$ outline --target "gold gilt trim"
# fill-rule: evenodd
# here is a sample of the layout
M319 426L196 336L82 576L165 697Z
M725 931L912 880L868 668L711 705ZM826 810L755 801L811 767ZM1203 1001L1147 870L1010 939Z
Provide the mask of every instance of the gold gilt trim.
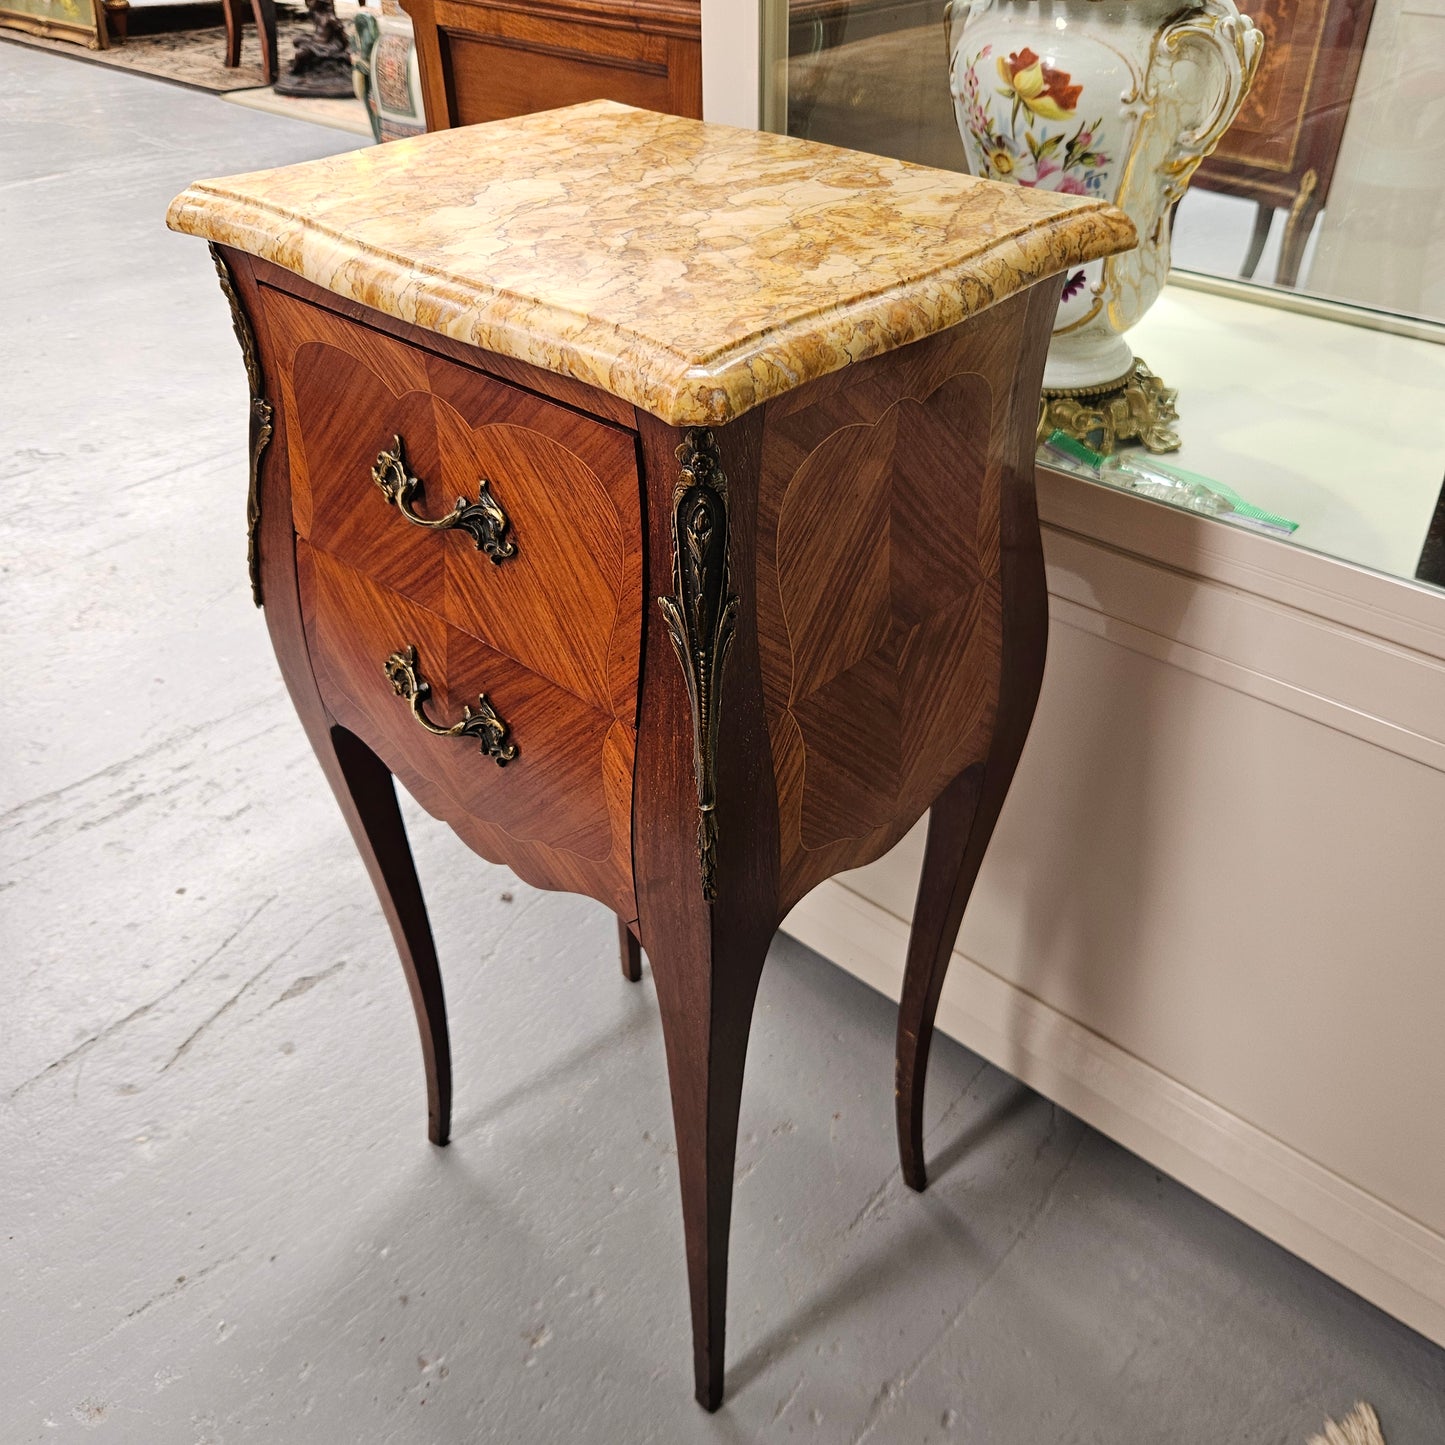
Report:
M258 536L260 517L259 475L261 461L273 435L273 408L264 395L264 382L253 332L242 307L229 269L218 247L212 243L209 248L223 292L230 306L234 331L242 351L250 395L250 457L247 502L247 562L254 604L259 607L263 603Z
M1180 201L1197 167L1214 150L1238 114L1256 78L1263 53L1263 36L1248 17L1215 5L1165 29L1162 45L1151 59L1149 81L1154 82L1154 63L1161 50L1167 50L1176 61L1194 42L1221 55L1229 67L1229 80L1213 114L1194 131L1180 136L1173 151L1160 168L1168 178L1164 199L1166 208Z
M1114 454L1124 442L1139 440L1150 452L1177 451L1182 443L1174 425L1178 420L1176 389L1168 387L1137 357L1128 372L1117 380L1098 386L1069 389L1044 389L1036 438L1041 445L1056 429L1108 456Z
M1298 190L1292 201L1286 224L1286 235L1290 234L1300 225L1309 202L1318 185L1318 176L1314 168L1305 171L1301 178Z
M694 766L699 815L697 845L703 898L711 903L716 897L716 757L719 732L721 686L740 604L737 595L729 593L727 484L715 438L708 428L691 428L675 452L682 469L673 493L674 596L657 599L684 674L692 714Z

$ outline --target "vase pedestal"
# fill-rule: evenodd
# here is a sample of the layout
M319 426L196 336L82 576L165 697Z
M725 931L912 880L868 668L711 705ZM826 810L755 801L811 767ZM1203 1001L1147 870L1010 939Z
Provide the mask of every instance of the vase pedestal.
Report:
M1167 385L1136 357L1126 373L1111 382L1073 387L1043 387L1038 434L1041 443L1056 429L1104 454L1113 454L1124 442L1137 441L1153 453L1177 451L1182 443L1174 425L1178 420L1177 391Z
M1059 429L1105 453L1133 440L1158 453L1178 449L1176 393L1135 358L1124 336L1146 314L1168 279L1171 216L1199 162L1212 150L1238 112L1259 63L1262 35L1232 0L1053 0L1046 6L1023 0L956 0L950 10L950 86L967 164L974 174L1022 187L1114 201L1133 221L1141 243L1125 255L1107 257L1069 271L1064 280L1043 385L1040 432Z

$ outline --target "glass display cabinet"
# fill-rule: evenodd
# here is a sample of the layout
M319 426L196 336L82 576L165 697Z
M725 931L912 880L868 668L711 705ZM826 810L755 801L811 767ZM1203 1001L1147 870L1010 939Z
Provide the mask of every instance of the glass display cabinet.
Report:
M1127 341L1175 395L1177 450L1121 443L1105 467L1058 448L1040 450L1037 483L1051 598L1049 653L1039 712L968 914L938 1016L948 1032L1433 1339L1445 1344L1445 1116L1419 1102L1445 1096L1445 1059L1435 1042L1445 1003L1436 900L1445 829L1445 436L1437 423L1445 381L1445 11L1422 0L1239 0L1262 47L1236 117L1159 222L1173 267ZM1070 0L703 0L703 97L707 116L960 171L979 164L1022 184L1059 184L1059 162L1080 181L1111 94L1087 45L1117 43L1109 5ZM795 908L788 929L884 991L896 992L923 842L917 832L877 864L827 883ZM1118 95L1149 108L1147 65ZM1203 0L1189 10L1223 15L1228 0ZM978 118L998 154L969 141Z

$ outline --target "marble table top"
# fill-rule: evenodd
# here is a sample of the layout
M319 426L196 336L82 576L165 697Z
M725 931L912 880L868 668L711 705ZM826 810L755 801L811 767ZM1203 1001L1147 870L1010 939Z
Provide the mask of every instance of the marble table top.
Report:
M675 425L721 424L804 382L949 327L1043 277L1134 245L1134 229L1122 212L1102 202L1009 186L800 140L704 123L603 101L407 139L279 169L195 183L171 203L169 226L264 258L348 299L429 330L593 384Z

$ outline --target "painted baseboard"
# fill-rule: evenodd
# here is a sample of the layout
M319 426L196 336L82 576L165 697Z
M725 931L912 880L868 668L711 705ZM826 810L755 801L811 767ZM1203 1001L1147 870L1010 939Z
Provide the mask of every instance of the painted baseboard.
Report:
M956 952L938 1012L938 1028L1439 1345L1445 1345L1445 1238L971 960ZM783 930L892 999L898 998L908 933L907 922L834 879L818 888L793 909Z

